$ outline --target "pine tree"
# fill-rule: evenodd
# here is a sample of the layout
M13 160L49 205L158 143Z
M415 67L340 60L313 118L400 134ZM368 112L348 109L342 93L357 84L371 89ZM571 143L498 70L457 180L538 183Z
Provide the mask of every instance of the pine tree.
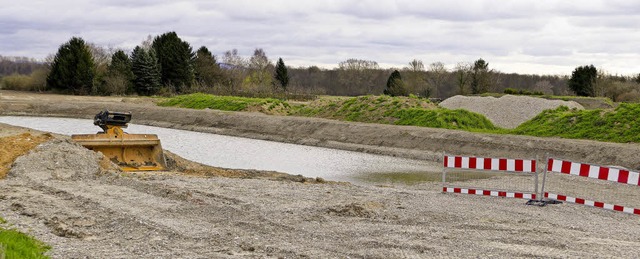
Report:
M104 80L101 92L104 94L122 94L131 93L135 91L133 88L133 83L134 75L132 71L132 64L130 59L126 53L122 50L118 50L113 54L111 58L111 62L108 67Z
M395 70L390 76L388 79L384 93L385 95L396 96L407 96L408 94L404 83L402 79L401 75L398 70Z
M279 58L275 68L275 72L274 77L277 83L277 86L280 87L286 92L287 87L290 79L288 73L287 67L286 67L282 58Z
M204 86L211 87L219 83L222 79L222 72L214 56L205 46L201 46L196 53L194 64L195 80L200 84Z
M94 61L88 46L83 39L77 37L73 37L66 43L60 46L51 66L51 71L47 77L47 86L52 89L56 89L70 92L74 94L89 94L93 88L95 73L96 75Z
M136 92L141 95L152 95L157 93L161 86L160 79L160 71L157 59L153 49L147 51L138 46L134 50L131 57L132 63L132 71L134 75L133 85Z
M167 32L155 38L152 44L152 49L155 50L161 70L161 80L162 84L175 87L176 91L180 93L187 87L191 86L194 79L194 71L193 66L194 54L189 43L181 40L175 32Z
M478 59L474 63L471 74L471 89L473 94L479 94L488 92L490 87L491 81L491 72L488 67L490 65L482 59Z
M595 91L594 87L597 77L597 69L592 65L587 66L582 66L578 67L572 72L572 76L567 82L568 88L575 92L579 96L595 96Z

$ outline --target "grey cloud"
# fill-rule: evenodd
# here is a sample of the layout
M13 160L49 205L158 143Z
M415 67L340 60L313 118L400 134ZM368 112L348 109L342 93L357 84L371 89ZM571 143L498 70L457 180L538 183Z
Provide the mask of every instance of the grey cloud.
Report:
M421 58L426 63L441 61L447 64L474 60L482 56L491 63L509 69L532 69L522 64L530 63L539 72L545 66L554 69L580 65L591 60L629 71L636 68L619 65L640 56L636 42L640 40L637 30L640 20L640 7L635 1L555 0L526 1L516 0L459 0L437 1L383 0L310 0L304 1L282 0L258 1L247 0L179 1L159 0L124 1L62 1L24 2L8 5L0 10L0 55L23 55L40 58L56 51L57 47L74 35L99 45L130 49L141 42L149 34L155 35L174 30L196 48L205 45L216 54L235 48L248 57L256 47L263 48L272 59L279 57L298 65L334 65L348 58L359 58L375 60L382 64L396 64L401 67L413 58ZM599 56L610 57L609 62Z

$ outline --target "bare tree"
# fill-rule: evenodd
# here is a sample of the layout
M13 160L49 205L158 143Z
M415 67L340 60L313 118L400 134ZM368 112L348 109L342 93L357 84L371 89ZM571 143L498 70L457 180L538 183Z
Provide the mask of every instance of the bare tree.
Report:
M413 59L410 63L409 61L409 65L406 69L410 71L417 72L423 72L425 69L424 65L422 61L417 59Z
M249 67L251 71L250 78L250 82L255 86L260 87L264 87L270 85L271 81L271 71L273 66L262 48L256 48L253 55L249 61Z
M433 88L433 92L432 97L440 97L440 93L439 91L444 84L446 79L447 74L447 70L443 62L434 62L429 65L429 69L427 75L429 85Z
M409 62L407 67L404 68L405 79L404 81L408 93L418 94L417 95L425 97L429 97L431 94L428 88L428 86L425 80L425 69L424 65L422 61L417 59L413 59L413 60Z
M460 63L457 63L454 69L455 77L456 84L458 88L458 94L463 95L467 93L466 89L468 88L469 83L471 76L472 65L468 63L462 62L458 62Z
M552 95L553 93L553 85L547 80L541 80L543 81L539 81L534 84L533 89L534 92L540 92L547 95Z
M246 69L245 67L247 63L245 59L239 55L237 49L233 49L225 52L222 58L224 65L225 76L226 80L223 84L227 87L227 91L233 93L238 90L242 83L244 78L244 74Z
M369 93L373 92L373 82L375 78L375 73L379 68L378 62L358 59L349 59L339 63L338 75L341 88L338 94L351 95L357 94L363 92L367 92Z

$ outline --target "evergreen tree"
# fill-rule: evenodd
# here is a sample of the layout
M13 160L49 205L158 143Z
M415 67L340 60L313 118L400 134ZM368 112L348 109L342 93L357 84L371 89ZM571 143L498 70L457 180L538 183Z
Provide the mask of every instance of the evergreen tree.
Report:
M222 79L222 72L214 56L205 46L201 46L196 53L194 62L194 66L195 78L198 83L204 86L211 87L219 83Z
M490 87L491 78L491 72L488 68L489 63L485 62L482 58L474 62L471 74L471 89L473 94L479 94L488 92Z
M137 46L132 53L132 70L134 77L133 84L136 92L141 95L152 95L157 93L161 86L160 79L160 71L157 58L156 57L153 49L147 51L139 46Z
M279 58L276 65L274 77L277 83L276 83L278 87L282 87L282 89L286 92L287 87L289 83L289 77L287 67L286 67L282 58Z
M52 63L51 70L47 78L47 86L52 89L56 89L70 92L74 94L88 94L92 91L95 72L94 61L88 46L83 39L77 37L73 37L66 43L61 45Z
M579 96L595 96L595 84L597 77L597 69L592 65L587 66L582 66L578 67L572 72L572 76L567 82L568 88L575 92Z
M134 75L132 71L132 64L130 59L126 53L122 50L118 50L113 54L111 58L111 62L108 67L101 91L104 94L120 94L131 93L135 91L133 88L133 83Z
M390 76L387 81L386 87L384 91L385 96L386 95L395 96L407 96L408 94L404 83L402 79L401 75L398 70L395 70Z
M189 43L181 40L175 32L168 32L156 37L152 44L152 49L155 50L159 63L161 71L161 84L174 86L177 92L183 92L184 88L191 86L194 79L194 71L193 66L194 54Z

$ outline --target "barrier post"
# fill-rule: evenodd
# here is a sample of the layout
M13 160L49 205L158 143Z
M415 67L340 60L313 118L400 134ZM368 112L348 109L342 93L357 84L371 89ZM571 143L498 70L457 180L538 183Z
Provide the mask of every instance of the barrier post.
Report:
M545 155L545 159L544 161L546 162L544 167L542 184L540 194L539 192L540 198L542 201L545 197L544 198L545 187L548 171L549 158L549 154L547 152Z
M442 192L445 193L446 193L446 179L447 157L446 152L443 151L443 164L442 181Z
M539 174L538 165L536 165L535 174L534 185L535 183L535 192L533 192L537 195L539 193L538 190ZM538 155L536 155L535 160L538 161ZM541 197L543 196L539 196L537 197Z

